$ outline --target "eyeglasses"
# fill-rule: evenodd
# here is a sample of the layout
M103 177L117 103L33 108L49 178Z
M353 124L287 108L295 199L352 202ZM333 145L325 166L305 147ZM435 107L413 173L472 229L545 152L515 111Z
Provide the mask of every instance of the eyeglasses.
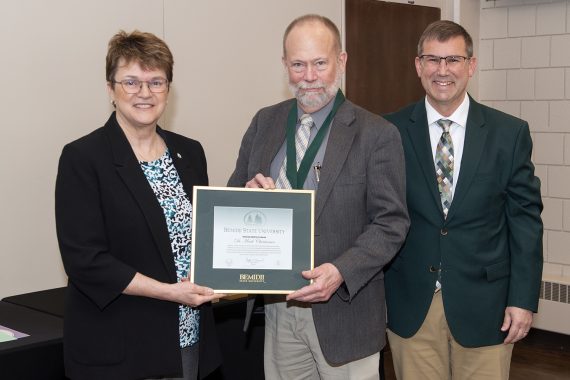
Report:
M113 81L113 83L120 83L126 93L131 94L137 94L142 88L143 83L146 83L150 92L155 93L161 93L165 92L168 88L168 80L161 78L153 79L149 81L143 81L136 79L126 79L119 81Z
M312 63L307 63L298 61L288 62L287 65L293 72L298 73L302 73L306 71L308 67L312 66L313 67L318 71L324 71L328 69L329 64L328 60L317 60L316 62Z
M466 61L472 59L469 57L453 55L443 57L434 55L422 55L418 57L426 66L433 67L439 67L441 60L445 61L447 66L451 68L458 67Z

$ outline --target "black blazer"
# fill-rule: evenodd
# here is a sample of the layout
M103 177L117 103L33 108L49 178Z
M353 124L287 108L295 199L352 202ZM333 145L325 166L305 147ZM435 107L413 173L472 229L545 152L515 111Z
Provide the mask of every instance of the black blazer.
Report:
M180 376L182 371L179 342L178 304L144 297L130 296L121 294L137 272L162 282L173 283L177 281L171 245L163 211L144 175L132 149L113 112L105 126L65 146L60 158L56 186L56 220L57 234L64 267L69 279L66 303L64 330L64 354L66 375L73 379L136 379L157 376ZM158 128L158 132L166 143L186 192L191 198L193 185L208 184L206 161L203 149L198 142ZM210 304L201 306L200 355L200 376L204 377L219 365L219 354Z

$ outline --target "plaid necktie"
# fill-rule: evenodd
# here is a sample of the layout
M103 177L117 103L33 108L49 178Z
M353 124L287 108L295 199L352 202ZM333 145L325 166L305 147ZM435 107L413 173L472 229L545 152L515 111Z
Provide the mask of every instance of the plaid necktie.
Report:
M454 155L453 144L450 133L451 120L441 119L436 122L443 130L443 132L436 148L435 160L438 188L440 194L444 215L446 218L452 202L453 172L454 164Z
M301 124L297 130L295 136L296 158L296 167L298 169L308 147L311 128L314 124L312 117L308 114L303 114L301 117ZM287 168L287 159L286 156L280 169L276 183L276 188L287 189L292 189L286 174Z

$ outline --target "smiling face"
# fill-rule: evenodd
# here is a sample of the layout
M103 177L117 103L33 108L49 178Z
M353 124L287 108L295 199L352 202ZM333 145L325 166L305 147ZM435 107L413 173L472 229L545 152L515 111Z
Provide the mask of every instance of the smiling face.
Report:
M165 92L159 93L150 92L147 83L143 83L141 88L136 94L130 94L126 92L120 83L108 83L108 91L111 98L116 103L116 114L118 123L122 128L133 129L137 129L151 127L155 127L166 106L168 94L168 88ZM122 59L115 74L114 80L118 82L128 79L135 79L141 81L149 81L155 79L167 79L164 70L159 69L143 70L138 62L134 61L127 63Z
M426 93L428 102L443 116L449 116L457 109L464 99L469 78L474 74L476 66L476 60L474 57L452 68L447 65L445 60L441 60L438 65L434 67L425 63L417 56L415 62L416 69ZM452 56L467 56L466 45L463 37L457 36L441 42L436 39L426 40L423 44L422 55L432 55L441 57Z
M345 52L340 52L331 31L320 22L307 22L296 26L290 31L285 42L285 54L283 62L288 74L290 88L304 112L309 113L316 112L330 102L336 96L345 67L347 57Z

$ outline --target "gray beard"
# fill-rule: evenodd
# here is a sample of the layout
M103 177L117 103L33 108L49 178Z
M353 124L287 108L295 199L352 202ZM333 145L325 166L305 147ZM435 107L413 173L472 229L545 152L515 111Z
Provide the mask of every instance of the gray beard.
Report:
M308 84L302 81L295 84L289 83L289 88L299 103L303 108L314 109L320 109L330 102L331 99L335 97L340 86L342 75L342 73L338 70L336 80L329 86L325 88L325 92L320 94L302 93L302 95L300 90L306 88L320 88L324 87L320 80L314 83Z

